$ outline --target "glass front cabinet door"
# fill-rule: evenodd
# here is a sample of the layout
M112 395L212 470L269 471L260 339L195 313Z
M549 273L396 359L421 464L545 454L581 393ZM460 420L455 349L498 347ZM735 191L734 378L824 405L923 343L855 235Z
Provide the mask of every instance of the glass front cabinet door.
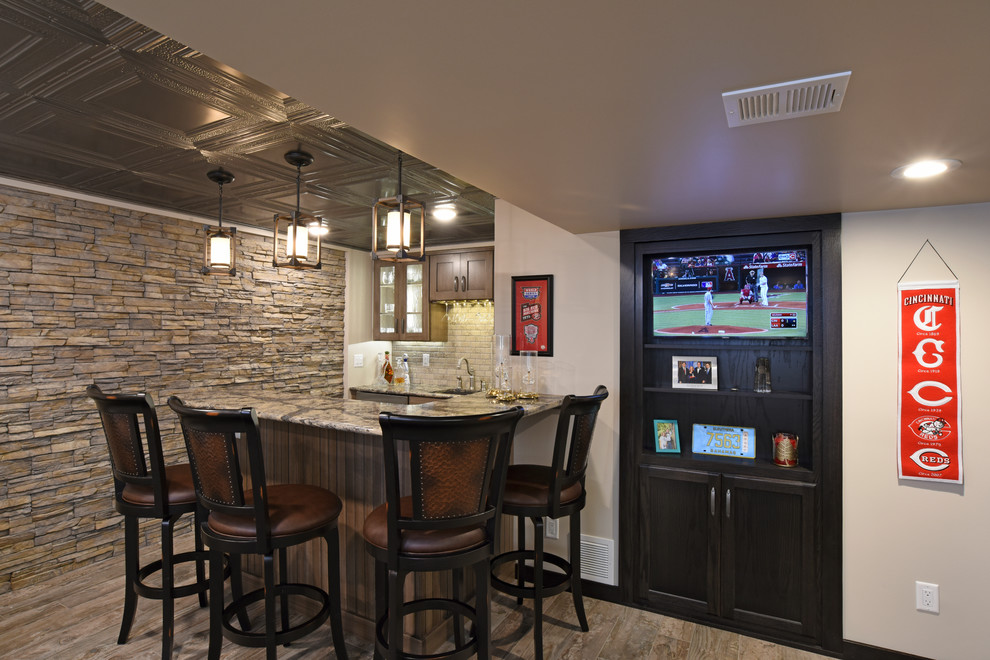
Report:
M375 265L374 313L374 340L430 340L429 305L427 300L426 271L426 263L400 263L377 261Z

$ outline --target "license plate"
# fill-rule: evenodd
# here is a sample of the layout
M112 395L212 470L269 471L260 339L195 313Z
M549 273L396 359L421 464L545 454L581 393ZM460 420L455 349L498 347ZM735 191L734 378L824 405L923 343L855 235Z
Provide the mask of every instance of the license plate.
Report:
M692 452L694 453L753 459L755 458L755 428L694 424L692 435Z

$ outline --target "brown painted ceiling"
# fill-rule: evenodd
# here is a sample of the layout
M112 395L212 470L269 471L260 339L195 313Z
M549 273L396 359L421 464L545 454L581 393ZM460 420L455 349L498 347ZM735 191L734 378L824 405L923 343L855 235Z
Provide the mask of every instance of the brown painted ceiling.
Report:
M351 126L94 2L73 1L0 0L0 175L42 183L127 201L215 218L218 210L218 186L207 178L207 172L220 166L234 173L236 181L224 187L224 220L271 230L274 213L292 211L296 201L296 170L284 160L284 153L299 147L314 155L314 163L302 170L301 210L323 217L330 225L329 243L369 250L371 237L371 207L377 199L396 194L398 151ZM493 239L493 196L414 157L403 157L403 193L430 206L452 201L460 215L445 224L427 217L427 242L433 246Z
M545 0L523 1L435 0L295 1L107 0L109 6L314 107L572 232L826 212L845 212L990 201L990 154L987 117L990 106L990 3L985 0L848 0L822 1ZM729 129L721 102L721 92L849 70L853 71L841 112ZM888 175L895 167L926 155L961 159L963 166L938 180L911 183Z

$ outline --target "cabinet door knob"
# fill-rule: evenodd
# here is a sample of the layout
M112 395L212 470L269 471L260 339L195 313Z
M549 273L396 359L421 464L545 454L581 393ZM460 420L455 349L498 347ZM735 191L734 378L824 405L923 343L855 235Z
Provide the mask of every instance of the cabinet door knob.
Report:
M715 516L715 506L716 490L713 486L710 493L710 511L712 516Z
M726 488L726 497L725 504L726 518L731 518L731 490Z

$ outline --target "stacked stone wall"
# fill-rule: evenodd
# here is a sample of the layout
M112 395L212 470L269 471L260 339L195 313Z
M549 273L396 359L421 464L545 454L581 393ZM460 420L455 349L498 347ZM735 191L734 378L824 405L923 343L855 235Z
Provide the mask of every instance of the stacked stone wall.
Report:
M112 507L112 484L105 440L94 405L83 392L94 381L106 391L146 391L156 400L168 463L182 459L184 451L176 420L165 403L170 394L189 386L253 382L273 384L288 394L342 396L345 253L324 249L322 270L291 270L272 267L272 238L238 232L237 275L202 275L203 224L169 217L0 185L0 594L122 552L122 520ZM143 525L146 541L158 540L154 522ZM188 522L179 528L188 535Z

